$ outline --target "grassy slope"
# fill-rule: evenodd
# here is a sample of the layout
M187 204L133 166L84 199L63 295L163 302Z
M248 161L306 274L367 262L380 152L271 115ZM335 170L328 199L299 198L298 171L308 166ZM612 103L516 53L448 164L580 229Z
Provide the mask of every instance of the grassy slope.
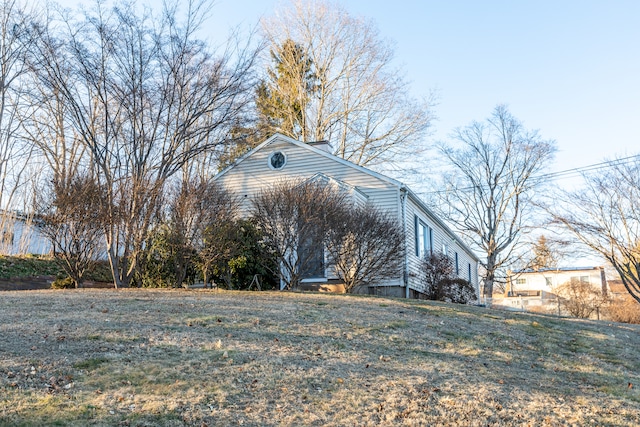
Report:
M640 327L546 317L414 301L313 294L216 292L212 291L85 290L65 291L2 292L0 298L0 425L321 425L640 425Z
M64 271L56 261L50 256L37 256L33 255L15 256L8 256L0 255L0 280L4 279L25 278L41 276L65 276ZM108 264L102 261L93 266L91 270L86 272L85 277L88 280L111 282L111 276Z
M32 256L6 256L0 255L0 279L5 279L40 276L55 276L63 273L63 271L53 259L48 257Z

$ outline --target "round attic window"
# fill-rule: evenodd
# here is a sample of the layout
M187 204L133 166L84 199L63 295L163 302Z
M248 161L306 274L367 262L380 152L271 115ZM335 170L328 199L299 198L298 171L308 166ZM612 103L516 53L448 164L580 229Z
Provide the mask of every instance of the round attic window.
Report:
M286 155L283 153L279 151L275 151L269 155L268 162L270 168L278 170L283 168L285 166L286 162Z

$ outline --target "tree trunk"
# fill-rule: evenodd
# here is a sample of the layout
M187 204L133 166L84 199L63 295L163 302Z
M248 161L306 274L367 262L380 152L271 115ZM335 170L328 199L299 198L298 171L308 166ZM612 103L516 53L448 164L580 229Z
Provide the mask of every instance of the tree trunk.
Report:
M493 290L495 278L496 260L496 255L492 254L487 257L486 272L486 276L484 279L484 290L485 302L486 306L490 308L492 305L492 300Z

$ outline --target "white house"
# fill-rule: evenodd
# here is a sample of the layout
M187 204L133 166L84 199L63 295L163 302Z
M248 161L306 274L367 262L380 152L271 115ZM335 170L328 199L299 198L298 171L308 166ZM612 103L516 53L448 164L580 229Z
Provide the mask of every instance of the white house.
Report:
M526 310L533 310L556 304L555 287L573 281L591 284L594 288L599 289L606 293L610 292L607 282L604 267L597 266L595 267L569 267L513 271L508 273L506 289L503 298L494 298L494 305L500 305L506 308Z
M43 236L37 223L32 216L26 215L18 212L4 211L0 211L0 254L7 255L15 255L32 254L41 255L50 254L52 249L48 240Z
M215 177L216 181L228 190L240 196L242 201L241 208L243 215L250 215L251 200L265 187L284 180L328 179L340 186L349 189L357 201L370 203L398 218L405 233L405 258L403 267L394 279L369 287L369 293L412 298L418 298L425 289L419 267L421 258L432 251L444 253L451 257L458 276L469 281L478 293L478 258L408 187L398 181L330 154L328 143L305 143L276 134L245 155ZM314 278L312 282L331 283L337 279L329 269L324 267L324 278Z

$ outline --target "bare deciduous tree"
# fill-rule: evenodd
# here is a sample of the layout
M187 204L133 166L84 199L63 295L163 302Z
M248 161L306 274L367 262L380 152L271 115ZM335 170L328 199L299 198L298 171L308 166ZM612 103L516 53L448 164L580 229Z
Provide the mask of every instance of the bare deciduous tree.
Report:
M166 197L168 206L168 217L166 221L166 237L171 246L171 252L173 256L173 265L175 272L175 280L174 287L180 287L186 278L188 267L193 261L197 254L198 247L202 245L204 230L206 226L212 222L211 217L218 213L221 207L212 202L217 195L216 186L202 180L194 180L180 183L173 188Z
M1 0L0 5L0 233L13 233L12 229L16 216L14 211L17 206L26 206L25 194L29 192L24 188L29 179L25 176L30 170L30 162L33 152L32 146L25 143L20 134L21 130L21 122L19 114L24 105L25 86L24 79L27 69L25 65L25 56L33 40L28 33L27 28L33 17L18 0ZM0 239L0 252L4 249L3 239Z
M320 269L324 271L324 256L323 245L328 227L329 214L341 208L344 203L345 195L323 182L310 180L305 182L287 181L281 182L271 187L263 189L261 193L252 200L252 216L268 248L274 255L278 262L279 271L275 272L280 277L282 289L290 289L300 284L302 279Z
M327 140L335 144L335 154L357 164L371 166L399 158L408 153L415 153L431 122L428 101L419 102L410 98L408 84L392 64L393 52L389 44L381 38L377 29L372 23L349 15L341 5L322 1L305 1L297 0L272 18L262 21L265 35L278 60L267 76L265 86L272 98L285 103L280 114L275 114L278 132L305 142ZM294 52L296 55L283 55L282 52ZM287 77L283 86L282 77ZM290 115L283 119L284 112Z
M222 55L214 56L203 42L194 38L210 3L191 1L186 5L186 16L181 21L176 3L165 5L161 18L154 18L146 8L141 14L132 3L119 3L108 11L98 0L77 22L66 16L62 26L34 27L40 43L31 57L33 69L37 71L41 82L52 91L59 94L67 106L73 127L90 154L92 169L106 190L103 209L107 216L104 229L109 257L116 287L128 287L136 268L137 260L149 230L157 214L167 180L192 159L224 142L234 121L242 114L250 100L250 72L255 56L255 51L230 44ZM51 30L59 27L68 29L64 34Z
M585 175L585 187L558 197L548 209L555 223L563 226L571 232L577 240L605 258L618 272L626 289L635 300L640 302L640 162L637 155L625 160L612 161L609 168L597 175Z
M552 158L555 150L555 142L541 139L537 131L529 131L501 105L496 107L492 115L484 122L474 122L466 127L457 129L453 136L460 146L442 144L441 151L453 170L447 177L446 191L439 193L439 209L469 241L486 255L482 265L484 272L484 296L490 300L499 271L512 263L519 239L526 227L535 190L542 182L536 178L536 173L544 169Z
M333 210L329 215L327 238L326 246L330 261L334 268L339 278L343 281L346 292L351 292L361 287L371 285L377 285L390 278L399 276L402 272L402 265L404 258L404 233L398 221L390 216L383 213L371 206L356 207L351 203L345 203Z

